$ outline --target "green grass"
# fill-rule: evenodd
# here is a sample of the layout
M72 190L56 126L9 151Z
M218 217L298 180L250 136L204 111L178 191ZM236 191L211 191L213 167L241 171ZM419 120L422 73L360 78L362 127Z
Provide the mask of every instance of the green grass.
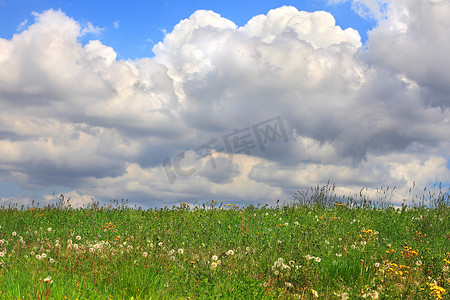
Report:
M377 296L381 299L447 299L450 286L450 213L448 192L440 194L431 200L431 205L403 206L398 210L385 203L369 203L363 199L358 202L350 198L336 199L329 187L313 189L313 195L297 195L293 204L274 207L237 206L212 202L199 206L181 205L177 207L145 210L131 209L124 205L101 207L95 204L83 209L71 209L63 198L58 205L38 208L3 207L0 212L0 299L275 299L314 299L316 292L320 299L372 299Z

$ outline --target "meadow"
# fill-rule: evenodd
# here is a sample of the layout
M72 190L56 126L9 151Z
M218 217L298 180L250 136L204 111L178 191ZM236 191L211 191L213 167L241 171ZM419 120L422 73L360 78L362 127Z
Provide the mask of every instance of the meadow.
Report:
M296 193L292 203L273 206L238 206L231 203L218 203L213 200L203 204L190 205L185 203L169 208L151 209L129 208L126 201L115 201L106 207L94 202L85 208L71 208L70 201L62 195L55 205L22 207L15 205L2 206L0 210L0 299L270 299L449 299L450 281L450 200L448 190L419 199L412 204L394 208L384 196L373 202L362 197L338 197L333 194L334 187L328 185Z

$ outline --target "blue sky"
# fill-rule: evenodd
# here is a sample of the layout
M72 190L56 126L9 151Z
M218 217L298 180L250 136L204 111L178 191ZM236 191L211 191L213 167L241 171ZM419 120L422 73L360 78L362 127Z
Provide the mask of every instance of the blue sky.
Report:
M105 0L93 1L9 0L2 0L0 4L0 36L4 38L10 38L33 22L32 12L40 12L50 9L60 9L69 16L82 22L89 22L103 29L100 36L96 37L105 44L114 47L120 59L132 59L153 56L151 49L157 43L163 40L165 31L171 31L179 21L187 18L198 9L211 10L232 21L239 26L245 25L254 15L266 14L269 10L285 5L294 6L301 10L310 11L324 10L332 13L336 20L336 24L344 29L350 27L357 29L361 36L363 44L367 39L367 33L376 23L372 18L363 18L351 9L351 2L335 4L330 4L325 0L287 1L254 1L250 2L236 1L146 1L139 0L127 1L109 1ZM85 36L81 41L86 42L93 36ZM20 26L26 20L25 26Z
M376 200L378 187L396 186L395 203L412 197L407 193L412 185L431 187L436 181L450 187L450 42L446 37L450 29L450 2L437 0L357 0L225 2L197 1L44 1L0 0L0 203L30 204L32 200L52 204L61 192L71 198L75 206L85 205L93 199L107 204L110 199L125 199L144 208L214 200L242 204L273 204L277 200L290 202L295 191L332 182L338 195L351 195L366 186L368 196Z

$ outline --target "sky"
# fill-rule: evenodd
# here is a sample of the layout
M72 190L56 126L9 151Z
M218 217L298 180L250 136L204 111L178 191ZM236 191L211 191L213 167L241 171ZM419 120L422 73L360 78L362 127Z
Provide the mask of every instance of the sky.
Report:
M129 204L147 208L177 205L183 202L202 204L210 200L241 205L292 203L294 193L329 182L336 185L335 194L350 196L362 191L373 200L382 198L387 187L396 189L391 195L394 202L411 201L426 188L436 191L435 183L440 182L445 189L450 186L450 54L450 2L443 0L391 0L241 1L112 1L0 0L0 205L14 203L27 206L37 202L43 205L55 203L61 194L70 199L73 206L82 206L95 201L106 204L115 199L128 199Z

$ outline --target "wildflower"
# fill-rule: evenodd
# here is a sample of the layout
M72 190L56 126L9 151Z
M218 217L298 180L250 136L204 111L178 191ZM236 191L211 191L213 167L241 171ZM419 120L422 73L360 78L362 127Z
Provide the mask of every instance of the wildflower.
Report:
M162 247L164 245L162 244L164 243L160 242L159 241L158 246Z
M213 255L212 258L213 261L217 261L218 259L219 258L215 255Z
M216 268L218 264L216 262L212 262L210 267L212 270Z
M68 239L67 242L69 245L72 244L72 240L70 239Z
M285 286L288 288L292 288L293 286L291 283L287 282L285 282Z
M43 281L46 282L50 283L54 282L51 280L51 276L46 277Z
M42 260L41 255L37 254L36 257L36 259L41 260L41 258Z
M170 250L168 254L172 256L175 252L175 250L173 249L171 250Z
M5 253L1 251L0 252L0 257L4 257L5 255Z
M317 257L315 257L315 261L317 262L321 262L321 258Z
M178 253L182 255L184 254L184 250L180 248L179 250L178 248Z
M352 250L353 249L356 249L356 245L352 244L354 245L351 245Z
M32 251L31 250L30 255L34 256L36 254L34 253L36 252Z
M78 244L73 244L73 246L74 250L78 250L79 248Z
M49 262L53 264L55 261L52 257L51 259L50 257Z
M295 263L295 261L294 260L290 260L289 263L289 265L293 266Z
M49 232L53 231L52 230L52 228L50 227L46 230Z
M250 247L246 247L246 251L249 252L251 251L251 248Z
M42 258L46 258L47 257L46 253L42 253L41 256Z
M81 236L76 236L77 241L78 240L81 240Z
M274 273L277 277L280 273L277 269Z
M234 251L232 250L228 250L228 252L226 253L229 257L230 256L234 255Z
M319 297L318 292L313 289L311 289L311 291L314 297L317 298Z
M417 260L415 264L417 265L415 266L421 266L422 265L422 261L421 260Z
M367 242L364 240L362 242L361 240L361 245L364 246L365 246Z
M175 260L175 256L171 256L170 258L171 260Z
M380 263L377 262L373 265L377 268L381 267L380 266Z
M92 247L90 247L89 250L90 253L92 253L96 250Z
M283 225L288 226L290 224L287 222Z
M337 258L338 257L341 257L343 255L340 253L336 253Z
M304 257L308 260L310 260L314 258L315 257L310 256L312 255L307 255Z
M16 236L18 234L15 232L16 231L12 232L12 236Z
M371 298L372 299L378 299L379 297L379 295L377 291L373 291L369 293L369 295Z
M147 257L148 255L148 253L147 252L143 252L142 255L143 257Z
M295 220L294 225L298 226L299 224L300 223L296 221Z

